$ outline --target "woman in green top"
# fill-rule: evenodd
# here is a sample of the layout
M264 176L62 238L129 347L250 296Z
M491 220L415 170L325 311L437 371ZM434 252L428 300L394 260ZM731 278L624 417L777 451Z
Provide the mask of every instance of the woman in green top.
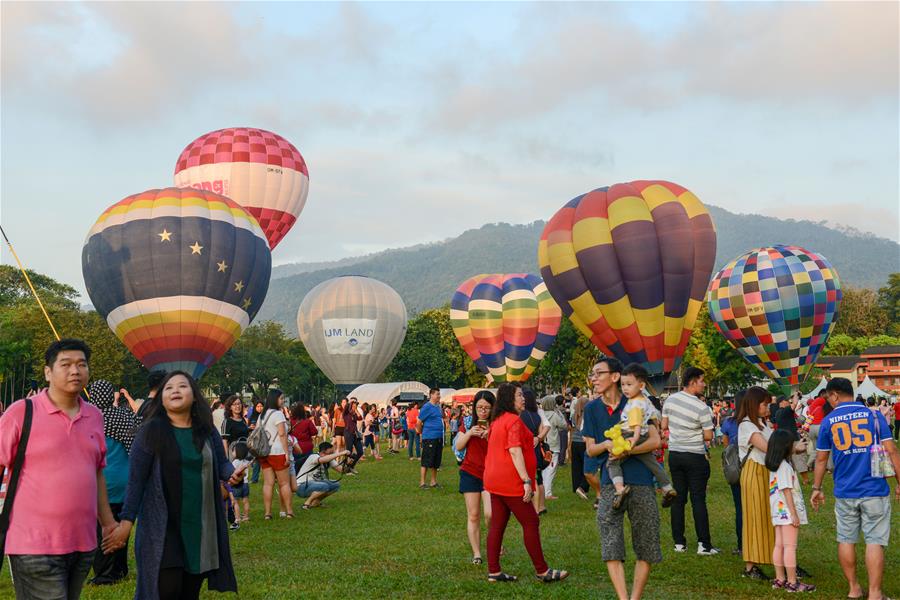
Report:
M224 511L219 482L228 481L236 485L243 476L243 470L237 472L225 456L222 441L213 424L211 412L193 378L185 372L171 372L160 386L162 399L145 418L145 424L138 432L132 445L129 479L119 527L102 542L103 551L108 552L124 546L136 517L141 521L135 546L138 577L135 598L152 600L172 598L191 599L198 598L203 579L209 579L209 589L235 592L237 588L230 556Z

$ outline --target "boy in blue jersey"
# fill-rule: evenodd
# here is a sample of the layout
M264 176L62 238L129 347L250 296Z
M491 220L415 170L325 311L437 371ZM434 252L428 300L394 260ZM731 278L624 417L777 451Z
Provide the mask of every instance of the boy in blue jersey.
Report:
M861 533L866 543L866 564L869 585L868 598L883 598L881 587L884 563L884 549L889 543L891 516L890 487L885 477L872 477L870 452L873 445L880 442L888 453L895 470L898 485L893 496L900 502L900 456L890 434L890 430L883 416L854 401L853 387L848 379L834 377L825 388L826 401L835 408L822 422L816 445L817 451L813 491L810 501L817 511L824 504L825 498L821 488L829 456L832 455L834 466L833 473L839 561L849 585L848 598L862 598L863 591L856 576L856 557L855 546Z

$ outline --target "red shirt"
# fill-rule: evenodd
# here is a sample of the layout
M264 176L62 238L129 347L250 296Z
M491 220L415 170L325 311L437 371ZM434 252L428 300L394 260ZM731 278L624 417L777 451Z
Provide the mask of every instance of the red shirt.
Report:
M407 426L409 430L415 430L416 423L418 416L419 412L418 407L414 406L406 411Z
M826 400L822 397L816 397L809 405L807 413L811 419L811 425L820 425L824 417L823 408Z
M309 418L293 422L290 432L297 440L302 453L307 454L313 452L313 439L317 436L318 432L316 427Z
M522 479L516 470L508 450L513 447L521 447L528 477L533 480L536 478L536 456L533 450L533 435L516 413L505 413L491 423L483 478L485 490L497 495L518 497L525 493Z
M466 444L466 453L460 469L470 474L479 479L484 479L485 462L488 446L488 440L478 437L472 436ZM464 424L461 424L460 433L464 433L466 430Z
M893 408L894 408L895 420L900 421L900 401L894 403Z

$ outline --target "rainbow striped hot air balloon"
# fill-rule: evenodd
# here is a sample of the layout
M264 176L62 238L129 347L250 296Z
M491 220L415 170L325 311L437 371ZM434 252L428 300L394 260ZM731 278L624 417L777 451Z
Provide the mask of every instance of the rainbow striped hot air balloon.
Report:
M837 318L842 294L840 280L836 270L824 256L797 246L776 245L752 250L729 262L713 279L709 287L708 304L711 319L718 330L748 361L781 386L795 388L803 383L825 343Z
M618 357L623 363L640 362L648 369L657 387L679 365L701 306L715 259L716 235L710 215L697 197L685 188L667 181L636 181L600 188L575 198L558 211L546 225L540 240L538 256L542 276L552 296L579 331L588 337L605 355Z
M479 371L490 376L494 382L525 381L531 376L553 342L560 324L561 312L540 277L528 274L483 274L472 277L461 284L451 300L451 323L456 337Z
M257 219L273 250L293 226L305 206L309 185L309 176L307 166L299 151L283 137L266 130L240 127L217 130L203 135L192 142L183 150L177 161L174 178L177 187L192 187L222 194L236 201Z
M271 272L271 253L266 239L256 219L232 200L214 193L190 188L170 188L148 191L128 197L107 209L88 232L82 255L82 268L87 291L95 308L133 355L149 369L183 370L198 378L230 348L255 316L266 295Z

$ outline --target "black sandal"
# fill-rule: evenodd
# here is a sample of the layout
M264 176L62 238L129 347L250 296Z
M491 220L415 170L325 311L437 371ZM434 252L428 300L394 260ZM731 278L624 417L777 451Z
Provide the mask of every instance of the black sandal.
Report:
M514 575L510 575L504 572L494 575L488 574L488 582L516 582L518 578Z
M569 572L563 570L550 569L543 575L535 575L538 579L545 583L550 583L564 580L566 578L569 576Z

